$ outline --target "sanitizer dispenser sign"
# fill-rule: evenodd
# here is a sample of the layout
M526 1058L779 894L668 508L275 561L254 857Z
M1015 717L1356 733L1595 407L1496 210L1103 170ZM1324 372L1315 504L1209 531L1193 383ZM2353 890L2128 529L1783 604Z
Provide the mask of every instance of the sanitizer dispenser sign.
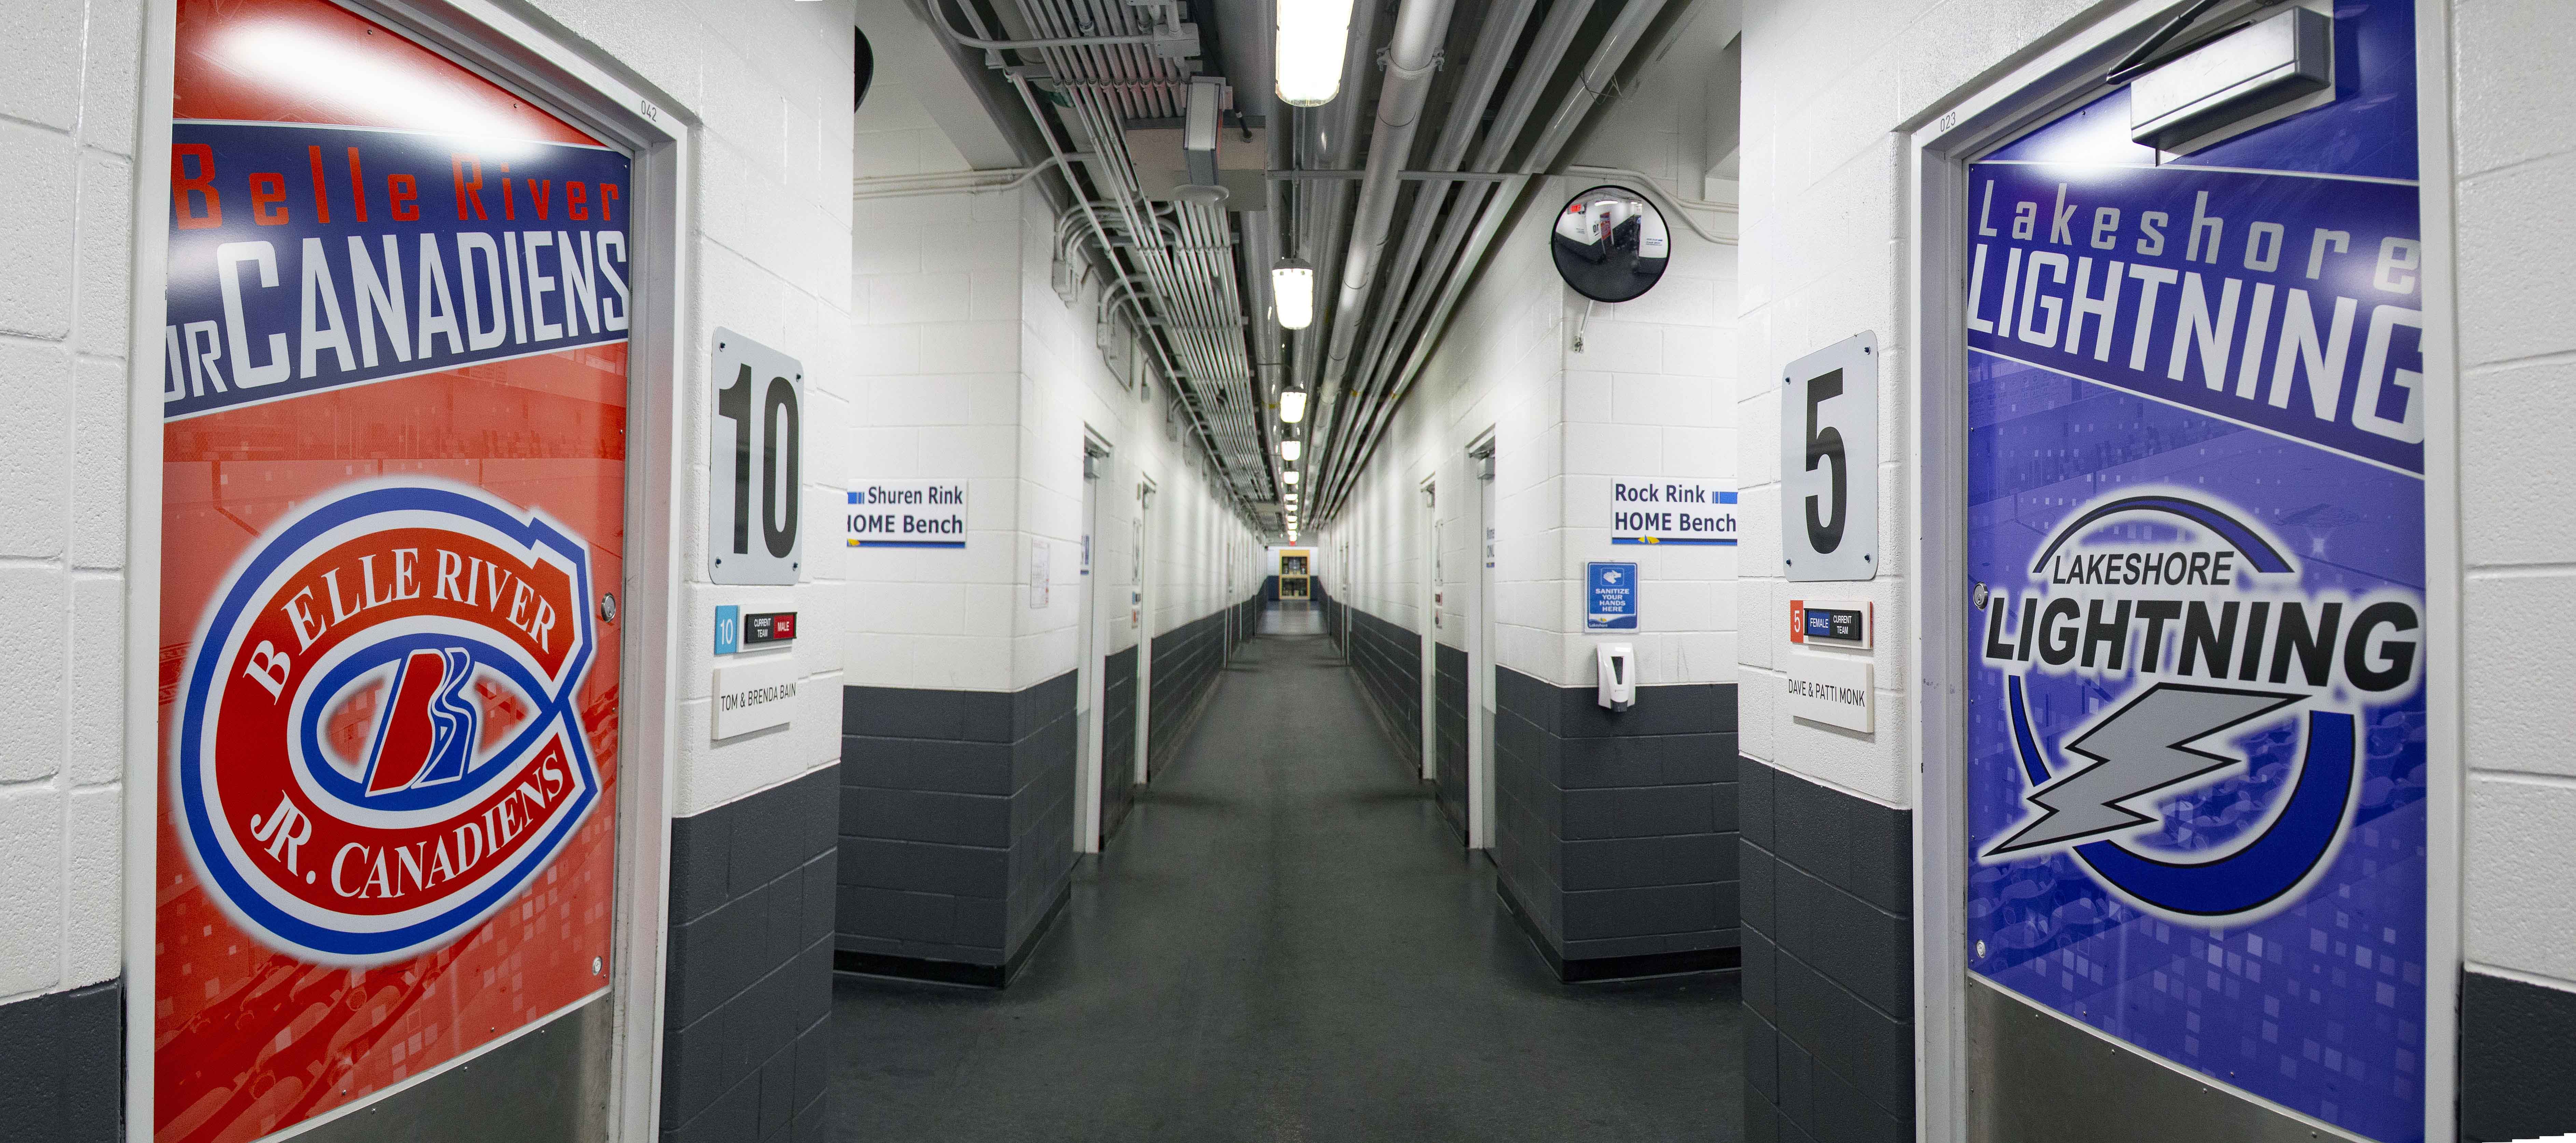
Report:
M1968 188L1971 666L1967 963L1985 979L2204 1077L2376 1140L2422 1139L2426 936L2422 295L2410 6L2380 2L2338 5L2334 97L2183 156L2131 143L2127 90L2114 91L1971 165Z

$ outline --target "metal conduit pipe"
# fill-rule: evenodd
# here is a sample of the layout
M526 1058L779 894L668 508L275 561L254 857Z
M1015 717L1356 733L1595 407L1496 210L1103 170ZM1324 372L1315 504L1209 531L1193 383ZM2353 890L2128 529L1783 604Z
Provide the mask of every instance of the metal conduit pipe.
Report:
M1043 138L1076 206L1090 224L1095 238L1104 251L1112 249L1106 226L1079 184L1073 182L1070 167L1064 165L1071 154L1058 140L1025 75L1006 72L1008 81L1020 96L1025 107ZM1215 450L1213 436L1192 409L1193 426L1202 443L1212 454ZM1163 346L1157 344L1157 355L1167 377L1177 377L1170 355ZM961 42L965 39L942 18L936 18L933 23L940 33ZM1137 221L1131 209L1127 214L1130 233L1138 232ZM1113 189L1119 189L1117 179L1096 180L1109 183ZM1133 173L1121 172L1131 181ZM1158 340L1149 332L1148 340Z
M1114 203L1086 204L1085 217L1097 225L1115 217L1135 242L1129 249L1151 286L1163 318L1155 333L1177 351L1179 362L1164 356L1162 365L1176 397L1190 416L1193 430L1219 471L1227 468L1217 429L1240 439L1253 426L1248 411L1217 412L1197 392L1204 383L1222 394L1229 379L1251 385L1240 340L1240 318L1231 287L1231 256L1212 260L1210 248L1219 245L1209 230L1223 230L1221 218L1210 220L1211 210L1177 210L1166 219L1136 196L1134 175L1122 151L1112 150L1105 165L1107 177L1093 180L1109 192ZM1114 85L1091 85L1067 92L1073 118L1084 133L1096 139L1116 139L1123 116L1139 111L1166 116L1178 109L1167 105L1172 92L1122 92ZM1060 77L1151 78L1164 67L1129 53L1052 50L1050 64ZM1080 19L1060 4L1034 5L1024 2L1021 8L1038 27ZM1114 25L1127 15L1094 9L1087 14L1095 26ZM1221 304L1210 286L1227 284ZM1247 490L1238 487L1231 489L1242 506ZM1215 329L1227 329L1233 336L1220 339L1211 335Z
M1349 170L1358 152L1362 99L1375 53L1371 51L1379 5L1373 2L1353 4L1341 95L1319 109L1303 109L1299 113L1298 168ZM1299 215L1293 249L1313 267L1317 284L1338 281L1349 222L1347 211L1352 188L1339 180L1296 187ZM1310 429L1323 424L1334 395L1323 388L1325 338L1336 316L1318 304L1314 322L1292 338L1291 365L1293 384L1302 384L1310 396L1307 417Z
M1594 4L1594 0L1562 0L1552 6L1527 52L1470 169L1478 171L1499 171ZM1451 265L1477 215L1493 197L1495 184L1473 183L1457 187L1458 198L1432 257L1424 264L1450 277L1467 272L1473 264ZM1399 313L1393 305L1386 308L1387 345L1400 346L1427 309L1427 300L1437 292L1433 282L1412 282L1412 297ZM1355 433L1343 431L1338 423L1326 450L1324 474L1338 483L1346 459L1356 447ZM1371 394L1384 388L1374 353L1360 376ZM1427 233L1434 218L1418 211L1412 230L1418 234ZM1353 415L1372 415L1379 402L1371 401L1354 406Z
M964 46L987 51L1118 45L1126 44L1149 45L1156 41L1154 34L1072 37L1017 40L1001 40L981 38L960 32L949 24L937 0L931 0L930 12L934 25L951 39Z
M1536 140L1520 167L1525 174L1536 174L1546 170L1626 60L1652 21L1660 14L1668 0L1632 0L1616 16L1568 96ZM1390 387L1388 397L1370 407L1371 420L1352 443L1356 450L1348 462L1337 467L1323 501L1328 511L1337 509L1391 418L1424 363L1438 330L1444 325L1465 285L1465 276L1482 257L1508 210L1497 212L1489 208L1477 223L1481 233L1444 287L1438 304L1404 367L1401 381ZM1496 205L1510 204L1508 197Z
M1385 71L1343 268L1328 352L1328 367L1337 384L1360 331L1361 312L1366 304L1378 259L1385 246L1401 182L1399 175L1407 165L1450 20L1453 0L1403 0L1386 56Z
M1629 0L1613 21L1568 95L1519 167L1524 174L1540 175L1556 162L1557 154L1608 86L1669 0ZM1338 465L1318 519L1329 519L1350 491L1354 476L1367 462L1393 413L1418 377L1437 334L1464 289L1468 274L1483 256L1510 210L1495 210L1499 202L1488 207L1478 224L1479 238L1463 256L1444 285L1440 302L1405 364L1401 378L1369 411L1369 419L1346 463Z
M1424 170L1443 173L1459 170L1537 0L1502 0L1485 15L1461 81ZM1424 288L1413 277L1434 226L1455 185L1447 182L1427 182L1417 189L1403 240L1390 271L1380 276L1388 285L1377 307L1382 319L1370 325L1368 348L1362 355L1355 401L1345 403L1346 412L1336 416L1336 426L1349 420L1349 415L1368 408L1372 364L1384 350L1407 291ZM1542 57L1548 38L1544 33L1534 48L1532 63L1540 73L1551 72L1562 45ZM1330 462L1330 453L1318 453L1316 462ZM1348 378L1347 361L1335 362ZM1329 445L1335 437L1319 437Z

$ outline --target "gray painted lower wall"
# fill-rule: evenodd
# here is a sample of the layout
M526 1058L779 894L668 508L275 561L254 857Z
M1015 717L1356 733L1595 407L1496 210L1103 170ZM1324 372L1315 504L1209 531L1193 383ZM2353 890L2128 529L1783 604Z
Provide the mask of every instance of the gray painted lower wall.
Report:
M1422 747L1420 635L1357 608L1349 608L1350 645L1345 651L1365 693L1404 759L1419 759Z
M1149 709L1150 729L1148 741L1150 773L1158 774L1178 755L1178 749L1217 678L1228 648L1224 645L1228 614L1222 609L1157 635L1150 646L1153 660Z
M1749 759L1739 760L1744 1001L1753 1018L1745 1022L1747 1140L1802 1143L1825 1140L1894 1141L1914 1139L1914 1073L1911 816Z
M1135 721L1137 713L1137 649L1133 646L1104 657L1102 701L1102 838L1104 846L1113 837L1133 806L1138 772L1136 765Z
M1565 980L1735 967L1738 943L1736 691L1731 683L1639 687L1635 708L1616 714L1598 706L1593 688L1559 688L1509 669L1496 670L1496 825L1493 856L1508 904Z
M1073 862L1073 807L1076 761L1076 674L1070 671L1017 693L846 687L839 815L840 858L835 961L841 968L1002 985L1066 896Z
M120 980L101 983L0 1005L0 1136L62 1141L66 1143L115 1143L122 1139L124 991Z
M1435 706L1436 718L1434 783L1437 804L1463 841L1466 837L1468 818L1469 685L1467 652L1443 643L1435 643Z
M671 824L671 907L663 1069L663 1138L678 1143L765 1143L819 1139L829 1126L823 1088L831 1070L830 1007L833 921L837 901L834 809L839 767L826 768Z
M2472 971L2464 973L2461 992L2460 1136L2469 1143L2493 1143L2576 1133L2576 993Z

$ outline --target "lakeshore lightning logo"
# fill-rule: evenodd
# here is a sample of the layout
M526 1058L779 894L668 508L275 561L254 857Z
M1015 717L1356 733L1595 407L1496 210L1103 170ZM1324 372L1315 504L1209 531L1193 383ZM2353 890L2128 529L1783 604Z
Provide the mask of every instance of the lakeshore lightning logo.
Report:
M2418 683L2421 597L2385 589L2358 596L2330 587L2333 569L2311 578L2284 546L2243 513L2196 489L2129 488L2076 507L2039 547L2026 591L1984 590L1983 662L2005 673L2004 698L2014 756L2027 785L2025 816L1979 854L1982 865L2006 864L2063 852L2111 892L2153 913L2199 925L2241 925L2295 904L2329 865L2344 838L2363 789L2361 728L2366 710L2406 698ZM2210 850L2184 851L2153 844L2166 825L2160 805L2246 775L2247 761L2230 742L2288 723L2301 735L2295 768L2264 813L2238 836ZM2033 716L2033 674L2079 677L2098 706L2097 714L2052 741Z
M359 966L405 959L449 944L508 901L557 855L599 797L599 781L573 700L594 653L588 543L553 523L466 486L409 482L350 486L302 507L270 530L215 592L186 669L170 772L184 845L210 893L236 922L271 946L317 964Z

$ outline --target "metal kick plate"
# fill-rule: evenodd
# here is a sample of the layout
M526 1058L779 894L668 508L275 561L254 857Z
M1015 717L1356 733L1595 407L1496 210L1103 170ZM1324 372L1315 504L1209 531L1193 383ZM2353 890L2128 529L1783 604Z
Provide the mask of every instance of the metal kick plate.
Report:
M2292 1117L2151 1058L2027 1002L1972 975L1967 981L1968 1138L1975 1143L2170 1143L2182 1140L2223 1140L2232 1143L2363 1143L2358 1137Z
M477 1143L587 1143L607 1139L612 1008L610 996L600 996L480 1055L448 1067L413 1086L353 1108L296 1136L298 1143L388 1143L392 1141L473 1141Z

